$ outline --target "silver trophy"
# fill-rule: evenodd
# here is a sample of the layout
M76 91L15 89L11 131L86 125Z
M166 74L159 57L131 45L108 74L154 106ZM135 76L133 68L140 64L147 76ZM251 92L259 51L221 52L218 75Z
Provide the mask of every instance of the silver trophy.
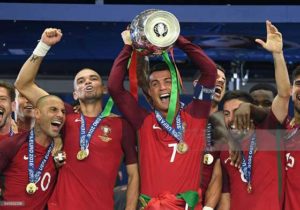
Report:
M164 51L170 49L176 41L180 33L180 26L178 21L176 17L171 13L166 11L155 9L150 9L144 11L138 15L134 18L130 25L130 33L134 48L141 52L141 54L146 55L155 55L160 54Z

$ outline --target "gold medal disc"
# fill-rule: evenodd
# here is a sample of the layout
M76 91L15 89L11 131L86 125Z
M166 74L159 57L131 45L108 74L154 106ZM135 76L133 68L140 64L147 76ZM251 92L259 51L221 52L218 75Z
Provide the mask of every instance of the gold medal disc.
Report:
M26 188L26 192L29 194L34 194L36 192L37 188L36 184L34 183L31 183L27 184Z
M87 157L86 152L85 150L80 150L77 154L77 158L78 160L82 160L86 158Z
M176 149L179 154L183 154L187 152L188 150L188 145L184 142L182 141L177 144L177 149Z
M207 165L211 165L213 163L214 159L214 157L210 154L208 153L204 155L203 163Z

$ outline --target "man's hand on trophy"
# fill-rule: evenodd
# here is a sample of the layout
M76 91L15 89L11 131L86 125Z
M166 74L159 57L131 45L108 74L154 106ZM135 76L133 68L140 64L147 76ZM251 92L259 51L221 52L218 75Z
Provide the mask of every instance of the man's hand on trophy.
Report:
M61 40L63 34L62 33L60 29L54 28L47 28L43 33L41 39L41 41L49 46L53 46L54 45Z
M121 34L124 44L128 45L132 45L132 41L130 35L130 31L128 30L126 30L121 33Z

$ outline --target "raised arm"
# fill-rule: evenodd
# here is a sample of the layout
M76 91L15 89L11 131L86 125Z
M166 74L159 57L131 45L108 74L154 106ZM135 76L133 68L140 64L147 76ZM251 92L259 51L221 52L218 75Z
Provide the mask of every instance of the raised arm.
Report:
M135 98L131 94L131 93L124 88L123 83L125 79L127 67L128 62L132 52L132 43L130 38L130 34L129 30L122 31L122 38L125 44L118 56L115 60L111 71L108 80L108 90L115 103L124 116L135 128L139 128L144 118L147 114L146 110L145 110L139 106Z
M288 107L290 95L290 84L288 72L285 61L283 51L283 44L282 35L274 25L270 21L266 21L267 37L266 43L260 39L256 39L255 41L260 44L263 48L272 53L274 61L275 73L275 77L278 93L274 100L272 104L272 110L275 116L279 122L283 122L287 116L288 112Z
M39 69L42 61L44 57L47 53L51 46L52 46L61 40L62 34L59 29L51 28L47 28L43 33L40 41L30 57L27 60L22 67L15 82L15 86L18 91L23 95L35 106L38 99L43 96L48 94L47 92L39 87L35 83L35 79Z
M177 39L176 46L178 47L185 52L195 65L197 69L201 71L201 76L199 80L198 79L198 83L208 88L213 88L215 85L217 75L217 71L215 63L210 59L198 45L192 43L188 40L183 37L184 36L179 36L178 41Z

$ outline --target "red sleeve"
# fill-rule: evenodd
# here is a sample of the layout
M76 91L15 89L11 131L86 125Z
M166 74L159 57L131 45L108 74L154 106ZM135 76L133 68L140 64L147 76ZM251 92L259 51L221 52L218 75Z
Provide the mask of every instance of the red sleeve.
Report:
M210 59L198 45L192 43L188 40L183 37L184 36L179 36L178 40L177 40L176 44L179 48L185 52L192 61L198 70L199 69L201 72L201 76L198 81L198 84L206 88L214 88L215 86L216 79L217 75L217 71L215 63ZM187 107L188 112L194 117L197 118L204 118L208 117L211 106L211 100L200 100L194 99Z
M124 88L123 83L125 79L128 61L131 55L132 49L131 45L125 45L115 60L111 71L108 80L108 90L116 105L126 119L137 129L140 127L144 119L148 114L146 110L138 105L138 103L135 98L131 94L131 93Z
M135 130L133 128L129 123L124 120L122 120L122 128L123 132L122 139L122 148L125 155L125 163L126 165L136 163L138 162L137 149L137 142Z
M7 138L0 141L0 173L2 173L8 165L9 164L11 160L15 155L22 145L27 139L27 137L29 132L23 132L15 135Z

